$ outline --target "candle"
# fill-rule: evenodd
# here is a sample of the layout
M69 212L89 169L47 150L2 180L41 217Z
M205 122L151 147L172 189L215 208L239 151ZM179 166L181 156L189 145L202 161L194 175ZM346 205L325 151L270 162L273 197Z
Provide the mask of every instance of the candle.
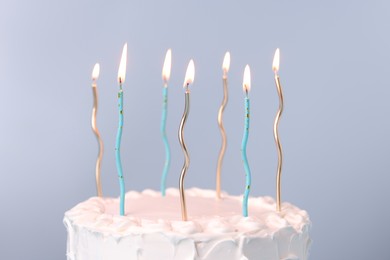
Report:
M242 209L244 218L248 216L248 201L251 183L251 174L248 162L246 151L247 142L249 133L250 115L250 101L248 96L251 86L250 70L249 65L246 65L244 72L243 83L243 88L245 95L245 119L244 132L242 141L241 150L242 159L244 164L244 168L246 176L246 180L245 189L243 200L243 205Z
M228 101L227 75L228 70L229 72L230 62L230 53L228 52L227 51L224 57L222 69L223 71L223 100L219 110L218 117L218 123L220 130L222 138L222 143L218 159L217 169L216 188L216 192L217 198L221 199L221 171L223 159L226 149L227 143L227 139L225 130L223 124L223 118L222 118L224 110Z
M187 69L183 86L185 89L185 107L183 115L180 124L178 133L179 141L181 145L184 154L185 160L182 169L179 182L180 200L181 204L182 220L187 222L187 211L185 198L184 185L184 179L190 163L190 159L184 139L184 135L183 130L188 116L190 103L190 94L189 85L193 82L195 73L194 64L193 60L190 60Z
M100 133L97 127L96 120L97 111L98 107L98 97L97 86L96 81L99 76L100 68L99 63L96 63L93 69L92 76L92 81L93 101L92 118L91 122L92 126L92 129L97 139L99 145L98 152L98 157L96 163L95 171L96 185L97 193L99 197L102 197L101 176L101 162L103 155L104 148Z
M161 128L160 128L163 141L165 149L165 162L162 175L161 182L161 190L162 196L166 196L166 180L170 165L170 149L169 144L166 133L167 105L168 107L168 81L170 77L171 67L171 49L168 49L165 57L162 74L163 84L164 82L163 91L163 105L161 123Z
M122 134L123 122L123 93L122 86L125 80L126 71L127 55L127 42L123 48L122 55L118 72L118 81L119 85L118 100L119 118L119 122L117 134L115 150L116 154L116 163L119 180L120 188L120 216L124 216L125 212L125 208L124 204L125 200L125 185L124 181L121 161L120 152L121 138Z
M281 210L281 182L282 164L283 160L282 147L280 141L278 130L279 123L283 110L283 97L282 88L280 83L279 74L278 76L279 67L280 53L279 48L277 48L274 55L273 64L272 68L274 72L274 78L279 98L279 108L276 115L274 123L274 130L273 128L274 137L277 148L278 158L276 187L277 189L276 195L277 201L276 209L279 213Z

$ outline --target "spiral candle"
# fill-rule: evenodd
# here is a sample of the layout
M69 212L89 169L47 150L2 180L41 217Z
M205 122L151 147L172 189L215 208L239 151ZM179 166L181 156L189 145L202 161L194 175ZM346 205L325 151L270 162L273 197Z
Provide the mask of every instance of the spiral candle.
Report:
M120 188L120 215L124 217L125 211L125 184L124 180L122 167L120 153L120 149L122 133L123 125L123 94L122 85L125 80L126 69L127 49L127 42L123 48L122 56L119 68L118 75L119 90L118 95L118 100L119 122L117 134L115 150L116 154L116 163L119 180Z
M244 194L243 201L243 216L246 217L248 216L248 200L250 191L251 183L251 173L247 157L246 150L249 133L250 115L250 101L248 95L250 88L250 70L249 65L246 65L244 73L243 88L245 95L245 119L244 132L242 141L241 150L242 159L244 164L244 168L246 176L246 181Z
M279 98L279 108L275 118L273 131L274 135L275 142L277 147L278 159L276 182L277 190L276 194L277 202L277 211L280 212L281 210L281 178L283 158L282 147L280 141L278 130L279 122L283 111L284 105L283 93L282 90L278 73L279 68L280 52L278 48L275 52L273 63L274 78Z
M163 105L161 123L161 127L160 129L165 149L165 156L166 154L161 181L161 192L162 196L166 196L166 181L168 173L170 166L170 149L166 131L167 110L168 106L168 81L170 76L171 64L171 49L169 49L166 54L165 60L164 62L162 76L164 84L163 91Z
M222 164L227 144L227 138L223 123L223 113L228 101L228 96L227 77L227 73L229 69L230 65L230 53L226 52L224 59L222 68L223 70L223 100L219 110L218 117L218 124L220 129L222 140L222 142L217 164L216 191L217 198L221 198L221 174Z
M184 127L188 116L190 103L190 96L189 85L193 82L195 70L193 60L190 60L189 64L187 68L186 77L185 76L184 86L186 90L185 95L185 107L183 115L180 124L178 133L179 141L181 145L185 159L182 169L179 181L180 200L181 204L182 220L187 221L188 220L184 186L184 179L190 163L190 159L189 155L184 139Z
M103 195L102 191L101 178L101 163L103 155L104 149L104 147L102 139L99 130L98 130L96 121L98 106L98 94L96 81L99 75L100 70L100 66L97 62L93 69L92 75L92 79L93 105L91 122L92 128L98 142L99 147L98 150L98 157L96 162L95 171L96 186L97 194L100 197L104 196Z

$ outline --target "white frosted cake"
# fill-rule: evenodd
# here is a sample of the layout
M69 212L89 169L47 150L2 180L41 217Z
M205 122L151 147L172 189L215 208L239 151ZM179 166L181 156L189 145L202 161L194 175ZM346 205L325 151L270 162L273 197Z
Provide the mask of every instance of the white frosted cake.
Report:
M284 201L281 213L275 211L275 201L270 197L249 198L249 217L242 217L241 210L242 197L224 194L221 200L216 200L215 191L193 188L186 190L186 197L189 221L181 221L181 215L179 193L177 189L168 189L166 197L162 197L159 191L146 190L140 193L132 191L126 194L126 216L119 216L119 199L93 197L79 204L65 213L64 222L68 232L67 251L67 260L74 260L208 260L307 260L311 241L308 234L311 223L306 212Z

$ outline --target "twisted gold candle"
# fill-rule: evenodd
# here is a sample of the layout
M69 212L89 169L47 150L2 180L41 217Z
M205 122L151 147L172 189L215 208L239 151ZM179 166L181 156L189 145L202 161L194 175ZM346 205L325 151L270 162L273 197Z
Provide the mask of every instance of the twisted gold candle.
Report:
M99 146L98 153L98 157L96 163L95 171L96 185L97 193L99 197L103 196L102 192L101 179L101 163L103 155L104 149L103 141L102 141L100 133L97 127L96 120L98 105L98 97L97 86L96 81L99 75L100 70L100 66L97 62L93 68L92 77L93 105L92 114L92 118L91 122L92 126L92 129L98 141Z
M181 204L182 220L187 221L188 219L187 214L187 210L185 197L184 182L185 175L188 169L190 163L190 159L188 151L186 145L184 141L184 135L183 130L188 116L190 103L190 96L189 85L193 82L195 70L193 60L190 60L187 69L184 83L183 88L184 86L186 90L185 95L185 107L183 115L181 120L179 129L178 133L179 141L181 145L185 158L184 164L182 169L179 182L180 200Z
M279 108L276 115L274 123L274 130L273 128L275 142L277 147L278 158L276 188L277 189L276 196L277 203L276 208L279 213L281 210L281 180L282 166L283 160L282 147L280 141L278 130L279 121L283 111L283 104L284 106L282 89L278 73L279 69L279 58L280 60L279 47L275 52L273 63L273 70L275 75L274 77L279 98Z
M227 74L228 71L230 66L230 53L228 52L227 51L224 57L222 69L223 69L223 100L219 110L218 117L218 123L220 130L222 138L222 143L218 159L217 169L216 180L216 192L217 198L221 198L221 171L223 159L226 150L227 142L227 138L225 130L223 124L223 113L228 101Z

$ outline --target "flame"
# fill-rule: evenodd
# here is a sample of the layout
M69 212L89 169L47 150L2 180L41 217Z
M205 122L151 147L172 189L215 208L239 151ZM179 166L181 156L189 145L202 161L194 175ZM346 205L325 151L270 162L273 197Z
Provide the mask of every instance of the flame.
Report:
M92 80L95 81L98 79L100 72L100 67L99 63L96 63L94 66L92 74Z
M171 49L168 49L166 53L166 54L163 67L162 74L163 81L166 83L169 80L171 71Z
M193 83L195 72L194 63L192 59L191 59L188 65L185 77L185 81L184 82L183 87L187 87L186 86Z
M249 92L251 88L251 80L250 69L249 65L246 65L244 72L243 83L243 88L244 92Z
M230 52L226 52L225 56L224 57L223 64L222 68L225 75L229 70L230 66Z
M280 55L280 51L278 47L275 52L274 58L273 60L273 64L272 68L275 73L279 71Z
M123 84L125 80L126 72L127 54L127 44L126 42L123 48L121 59L118 71L118 80L119 84Z

